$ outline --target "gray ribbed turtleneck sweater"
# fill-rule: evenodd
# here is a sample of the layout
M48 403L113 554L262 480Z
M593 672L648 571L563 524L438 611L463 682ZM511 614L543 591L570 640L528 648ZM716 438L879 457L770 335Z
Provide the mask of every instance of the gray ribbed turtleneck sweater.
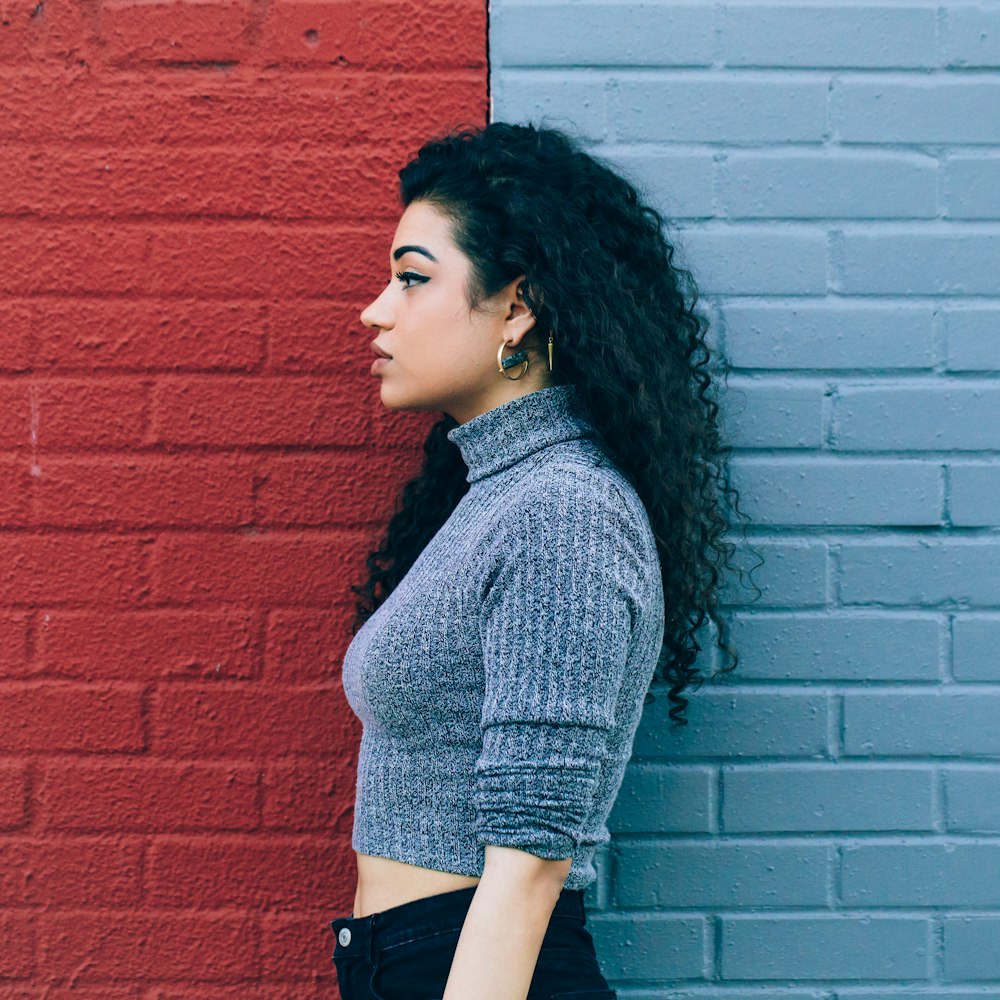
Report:
M482 876L486 844L516 847L545 859L573 858L565 887L582 889L597 876L592 861L595 847L609 839L606 821L620 786L663 637L664 609L660 568L648 515L630 481L606 458L582 412L575 386L558 385L531 392L473 418L447 433L467 464L470 489L400 583L352 639L343 664L344 694L362 723L352 844L357 851L439 870Z

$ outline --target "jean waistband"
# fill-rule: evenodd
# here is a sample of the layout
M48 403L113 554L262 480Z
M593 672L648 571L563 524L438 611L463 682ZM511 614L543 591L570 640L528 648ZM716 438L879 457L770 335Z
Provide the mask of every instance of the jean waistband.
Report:
M393 945L414 940L416 936L423 936L461 927L478 885L467 887L414 900L362 917L337 917L329 922L337 941L336 954L350 955L361 954L371 957L377 952ZM563 888L557 900L551 917L556 920L567 920L585 923L584 890Z

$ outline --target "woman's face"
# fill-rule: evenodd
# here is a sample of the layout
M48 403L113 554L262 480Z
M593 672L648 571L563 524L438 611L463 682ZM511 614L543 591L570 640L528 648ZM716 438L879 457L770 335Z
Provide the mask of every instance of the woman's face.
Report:
M470 311L467 294L471 263L453 241L449 218L431 203L415 201L405 209L396 228L389 255L390 278L379 296L360 313L363 325L378 332L374 342L391 358L374 362L373 374L381 380L380 395L383 405L392 410L443 410L461 423L527 389L528 377L511 382L498 374L496 356L503 338L518 343L534 323L518 292L519 281L483 304L480 310ZM524 386L517 392L510 391L512 386Z

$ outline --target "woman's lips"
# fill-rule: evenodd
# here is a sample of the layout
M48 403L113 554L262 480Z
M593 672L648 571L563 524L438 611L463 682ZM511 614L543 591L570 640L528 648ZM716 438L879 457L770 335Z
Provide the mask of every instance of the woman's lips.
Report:
M377 355L376 360L372 363L371 370L372 375L379 374L391 358L383 349L374 342L370 344L371 351Z

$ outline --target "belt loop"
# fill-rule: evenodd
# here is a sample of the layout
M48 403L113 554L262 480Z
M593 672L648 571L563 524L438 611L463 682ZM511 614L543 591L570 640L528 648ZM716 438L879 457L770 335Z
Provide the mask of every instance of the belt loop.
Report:
M371 915L369 939L369 961L374 967L375 955L375 926L378 913L374 913Z

